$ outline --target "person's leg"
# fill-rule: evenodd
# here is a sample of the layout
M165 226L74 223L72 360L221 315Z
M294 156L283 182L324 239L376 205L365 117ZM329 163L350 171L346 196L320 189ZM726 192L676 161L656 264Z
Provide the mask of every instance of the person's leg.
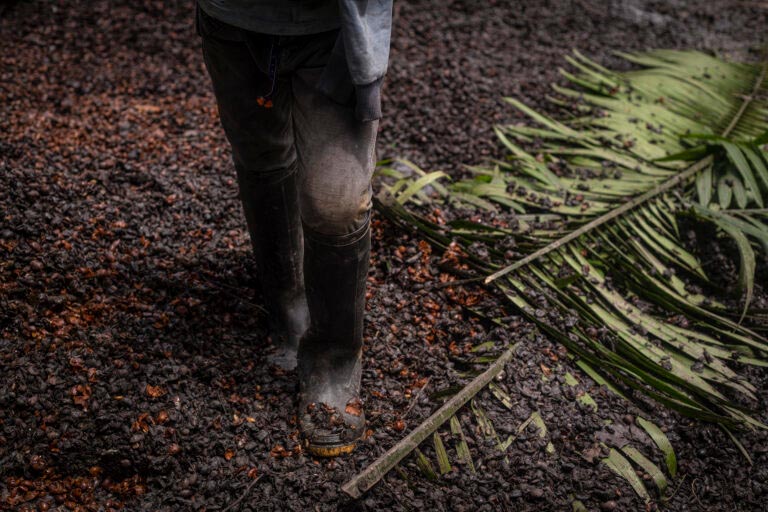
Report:
M353 106L341 106L315 91L314 84L319 74L318 69L302 69L293 78L294 100L294 123L299 165L299 193L305 239L304 270L310 316L310 327L299 346L299 421L311 454L323 456L333 456L351 451L364 430L365 422L360 398L361 356L366 285L370 253L371 179L374 167L374 148L378 122L361 122L355 119Z
M258 272L273 330L273 340L278 350L271 360L286 368L294 368L298 341L309 324L303 280L303 239L297 192L297 164L291 113L292 94L289 80L279 80L272 98L273 108L263 108L256 100L272 87L271 80L257 65L245 42L229 41L202 34L204 60L212 81L222 124L232 149L241 197L249 230ZM270 37L250 38L251 51L260 40L270 45Z

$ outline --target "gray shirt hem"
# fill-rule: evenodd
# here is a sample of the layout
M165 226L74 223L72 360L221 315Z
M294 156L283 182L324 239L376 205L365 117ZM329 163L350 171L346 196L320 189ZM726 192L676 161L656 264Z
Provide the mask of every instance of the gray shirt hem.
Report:
M341 21L338 15L332 18L301 21L288 21L282 22L258 18L251 15L236 14L231 10L223 10L202 0L198 3L206 14L225 23L253 32L272 35L299 36L324 32L340 28Z

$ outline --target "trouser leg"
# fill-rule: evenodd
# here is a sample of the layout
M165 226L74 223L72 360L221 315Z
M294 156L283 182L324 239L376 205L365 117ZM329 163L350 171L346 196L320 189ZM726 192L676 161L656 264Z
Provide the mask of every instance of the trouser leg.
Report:
M297 188L297 163L291 114L292 94L289 81L280 80L273 99L273 107L268 109L258 105L257 98L271 87L269 78L255 63L246 43L225 41L203 37L204 59L211 78L219 109L220 119L232 148L240 194L249 230L258 274L278 349L274 362L288 368L293 367L299 339L309 324L303 280L303 239Z
M333 456L353 450L355 441L364 433L365 422L360 400L361 356L364 322L366 281L370 254L371 177L374 165L373 154L377 122L360 122L355 119L352 107L338 105L313 91L312 80L317 75L309 71L297 73L294 79L294 117L299 166L299 189L305 244L304 270L311 324L299 347L299 420L311 454L323 456Z

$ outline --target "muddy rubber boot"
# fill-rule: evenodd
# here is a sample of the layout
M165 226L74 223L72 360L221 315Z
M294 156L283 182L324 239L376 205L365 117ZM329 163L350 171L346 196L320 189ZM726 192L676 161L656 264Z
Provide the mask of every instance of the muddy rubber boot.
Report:
M257 275L262 287L270 325L270 336L275 349L268 356L268 361L289 371L295 368L299 342L309 325L309 316L304 288L303 269L303 236L298 202L296 165L289 168L265 173L256 173L237 170L240 194L244 209L257 268Z
M298 358L299 384L299 422L307 451L313 456L332 457L351 452L365 429L365 418L360 399L361 355L366 285L370 251L370 228L368 220L363 227L348 235L333 238L311 233L305 228L305 275L311 326L300 342Z

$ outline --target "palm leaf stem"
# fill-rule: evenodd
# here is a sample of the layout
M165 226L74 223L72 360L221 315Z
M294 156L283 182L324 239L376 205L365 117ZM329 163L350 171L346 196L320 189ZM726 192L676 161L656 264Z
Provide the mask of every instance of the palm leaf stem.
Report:
M630 210L644 203L662 193L668 191L713 163L713 159L711 155L694 164L681 173L661 184L588 223L516 262L486 277L484 282L487 284L511 272L528 264L542 256L567 244L598 227L624 214Z

